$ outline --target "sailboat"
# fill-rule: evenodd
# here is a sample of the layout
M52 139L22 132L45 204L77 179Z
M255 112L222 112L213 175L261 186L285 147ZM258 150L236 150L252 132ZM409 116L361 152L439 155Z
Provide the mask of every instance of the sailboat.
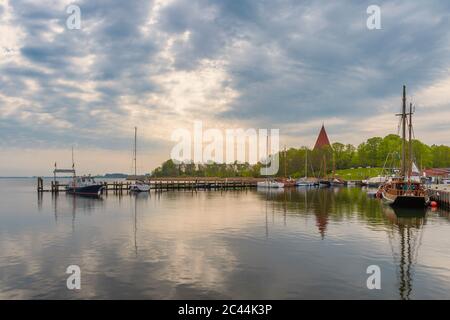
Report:
M307 160L308 150L305 149L305 177L303 178L298 179L296 182L296 186L306 187L310 186L314 186L314 182L309 180L308 181L307 172L308 172L307 167Z
M137 180L132 184L130 186L130 191L137 192L148 192L150 189L150 185L143 182L144 181ZM134 144L134 172L135 180L137 177L137 127L135 127Z
M264 181L258 181L257 183L257 187L260 188L284 188L284 183L282 182L274 181L276 180L266 178ZM269 157L268 154L269 140L268 142L269 137L267 135L266 144L266 159L270 158ZM266 168L266 177L267 175L267 166Z
M403 85L402 113L400 113L402 126L402 153L401 174L399 177L395 177L381 186L381 192L383 200L389 205L401 207L424 207L428 201L425 189L422 183L412 179L411 177L413 169L412 152L412 105L411 103L409 113L406 112L406 87ZM406 143L406 129L408 115L409 117L409 151L408 158L407 160Z
M275 181L279 183L283 183L283 185L285 188L290 187L295 187L296 185L296 180L295 180L290 177L288 179L287 174L287 155L286 146L284 149L284 176L285 177L276 179Z

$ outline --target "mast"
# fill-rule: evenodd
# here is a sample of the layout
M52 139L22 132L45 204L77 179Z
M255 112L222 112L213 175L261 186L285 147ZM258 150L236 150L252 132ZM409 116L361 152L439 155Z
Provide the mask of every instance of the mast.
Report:
M284 178L287 178L287 155L286 146L284 146Z
M266 139L266 165L265 169L266 173L266 180L268 180L268 174L267 176L268 171L267 170L269 158L269 134L267 134Z
M309 150L305 149L305 180L307 177L307 157L308 151Z
M134 175L136 179L137 173L137 142L137 127L135 127L134 144Z
M402 109L402 173L404 179L406 176L406 125L406 87L404 84L403 88Z
M411 178L412 172L413 161L412 148L412 103L410 103L409 118L409 169L408 167L409 173L409 179Z
M333 164L332 162L333 168L332 167L333 172L333 180L335 177L335 169L336 171L335 156L334 152L333 150L332 156Z
M72 163L73 175L75 178L76 173L75 175L75 170L74 155L74 149L72 145Z

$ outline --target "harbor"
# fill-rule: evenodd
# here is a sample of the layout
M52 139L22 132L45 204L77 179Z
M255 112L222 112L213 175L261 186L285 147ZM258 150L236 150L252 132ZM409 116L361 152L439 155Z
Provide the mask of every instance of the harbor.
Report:
M450 300L450 21L450 1L388 1L372 2L156 0L124 1L71 1L0 0L0 260L0 300L110 300L120 308L119 300L144 301L145 314L164 314L164 318L191 319L282 319L307 313L300 304L315 306L309 301L348 300Z
M0 298L69 299L119 299L133 297L152 299L200 299L204 298L267 299L323 298L338 299L420 299L450 297L450 257L448 253L450 225L449 212L443 208L428 208L403 215L402 211L383 204L379 200L368 197L366 187L293 188L264 190L254 187L230 189L167 190L136 193L110 191L102 197L85 197L62 193L43 192L36 198L36 179L0 179L2 202L0 260L5 277L1 281ZM65 266L78 264L83 272L80 292L65 289ZM374 263L382 268L382 290L368 290L366 286L366 268ZM27 280L27 286L16 285L22 278Z

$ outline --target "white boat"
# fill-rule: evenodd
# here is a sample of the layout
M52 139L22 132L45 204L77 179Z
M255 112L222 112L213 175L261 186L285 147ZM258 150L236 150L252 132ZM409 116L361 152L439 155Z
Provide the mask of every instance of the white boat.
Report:
M150 185L145 183L142 181L137 180L132 184L130 185L130 189L128 190L135 192L148 192L150 189ZM134 146L134 173L135 179L137 176L137 127L135 127Z
M266 181L261 181L257 182L257 187L260 188L284 188L284 183L275 181L273 180L264 180Z
M307 150L305 150L305 177L301 178L296 181L295 185L299 187L308 187L313 186L315 185L313 181L309 180L308 181L307 174Z
M150 185L145 183L141 181L136 181L136 182L130 185L130 191L139 192L148 192L150 189Z
M303 187L310 187L315 185L313 181L310 181L304 178L301 178L296 181L296 186Z
M366 180L363 180L363 183L369 186L376 187L381 186L379 185L383 184L388 181L388 177L384 176L375 176L377 177L373 177Z

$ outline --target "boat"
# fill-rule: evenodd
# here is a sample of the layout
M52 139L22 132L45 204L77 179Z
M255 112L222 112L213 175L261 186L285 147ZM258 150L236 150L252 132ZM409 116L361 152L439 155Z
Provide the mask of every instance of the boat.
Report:
M329 187L331 186L331 182L328 180L323 179L319 180L319 186L322 187Z
M261 181L257 182L257 187L260 188L284 188L284 183L275 181L276 180L264 180L266 181Z
M381 194L384 202L392 206L398 207L421 208L425 207L428 201L426 191L424 185L420 182L415 181L411 178L413 169L412 152L412 116L413 112L411 103L409 113L406 112L406 87L403 85L402 113L400 113L402 126L402 151L401 172L399 177L394 177L380 187ZM409 115L409 121L408 125L409 129L409 150L408 155L409 159L407 159L406 144L406 129L408 118Z
M291 178L279 178L275 179L275 182L280 183L282 183L284 188L291 187L295 187L296 185L296 180L295 180Z
M284 188L285 184L283 182L275 180L276 179L271 178L267 178L263 181L258 181L257 184L257 188L266 189L266 188L270 188L279 189ZM266 144L266 159L269 159L269 153L268 155L269 145L269 138L267 135ZM266 168L266 172L265 176L267 177L268 176L267 167Z
M69 194L89 196L100 196L105 186L101 183L96 182L94 178L90 175L84 176L76 176L74 157L74 151L72 146L72 170L62 170L73 173L72 181L70 181L66 187L66 192ZM56 168L56 162L55 165Z
M330 181L330 185L333 186L345 186L345 181L342 180L338 178L334 178Z
M141 181L135 181L132 185L131 183L129 190L133 192L148 192L150 189L150 185L145 183Z
M74 176L72 181L66 186L66 192L70 194L82 195L93 196L97 196L101 195L104 185L95 181L95 179L89 175L90 176L82 176L80 177Z
M388 177L384 176L375 176L377 177L373 177L366 180L363 180L363 184L368 186L371 187L378 187L383 184L388 180Z
M140 180L135 180L136 181L134 183L130 185L129 190L133 192L148 192L150 189L150 185ZM135 179L137 178L137 127L135 127L134 144L134 175Z
M309 150L305 149L305 176L302 178L298 179L295 183L296 186L299 187L310 187L315 185L315 182L309 179L308 180L307 174L308 170L307 169L307 159L308 151Z
M357 185L356 181L350 181L352 180L346 182L347 187L352 187Z
M273 180L266 179L265 181L261 181L257 182L257 187L260 188L284 188L284 183Z
M316 185L317 184L313 181L306 178L301 178L296 181L296 186L299 187L311 187Z

